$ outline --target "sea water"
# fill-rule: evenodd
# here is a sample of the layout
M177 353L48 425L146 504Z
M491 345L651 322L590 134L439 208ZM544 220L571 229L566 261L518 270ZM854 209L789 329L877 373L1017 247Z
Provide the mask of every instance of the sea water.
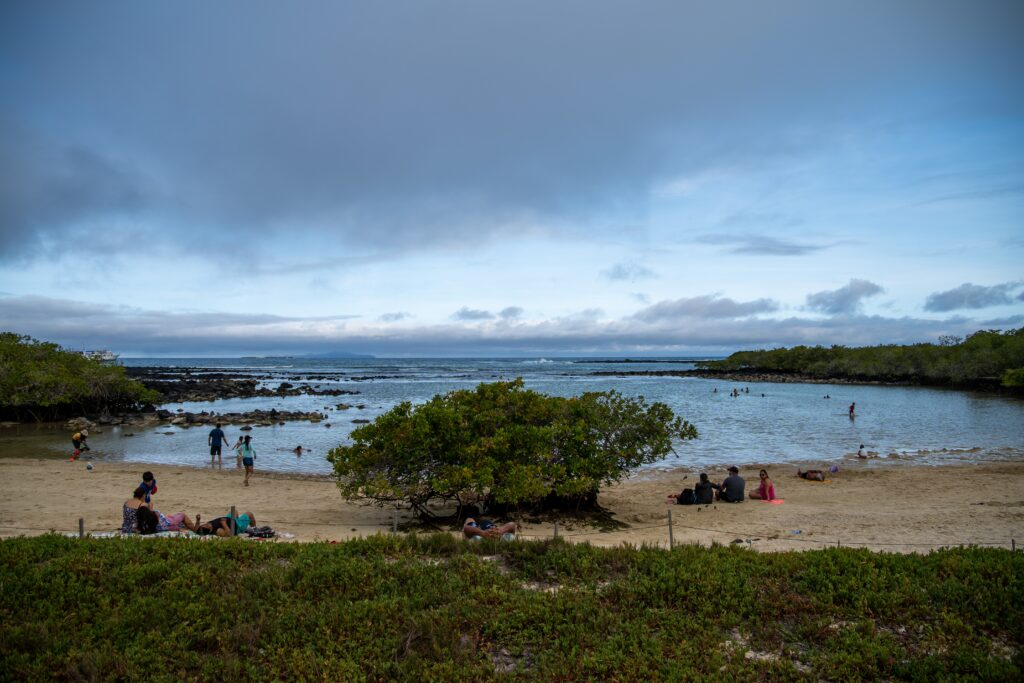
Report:
M292 422L240 432L238 424L224 427L231 445L241 434L251 434L257 455L256 469L316 474L331 472L325 455L331 448L349 443L355 420L372 420L405 400L419 404L438 394L475 387L478 383L522 378L527 388L552 395L571 396L585 392L611 390L664 403L699 429L699 439L676 444L675 451L649 468L715 469L728 464L767 463L841 464L845 459L866 467L874 463L932 464L1024 459L1024 400L997 395L930 388L867 385L748 383L686 377L599 375L593 373L689 369L693 364L678 362L602 362L592 359L384 359L365 360L255 359L124 359L124 365L197 368L211 372L234 372L252 375L271 388L282 382L356 391L356 395L276 397L166 404L166 410L236 412L263 409L319 411L328 415L321 423ZM94 461L110 460L208 467L207 427L184 428L165 425L156 428L106 427L89 437ZM58 427L27 425L0 429L0 456L63 457L70 455L69 431ZM872 456L866 463L855 458L861 443ZM235 467L234 454L225 447L224 467ZM856 417L850 420L847 406L856 401ZM291 450L298 445L310 450L297 457ZM340 402L354 406L346 411L335 408Z

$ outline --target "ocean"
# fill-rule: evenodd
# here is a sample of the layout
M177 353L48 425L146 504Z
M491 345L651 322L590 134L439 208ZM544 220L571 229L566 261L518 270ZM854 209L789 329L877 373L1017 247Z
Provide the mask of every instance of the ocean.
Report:
M918 465L1024 459L1024 400L989 394L931 388L866 385L745 383L687 377L601 376L592 373L690 369L693 364L679 361L608 362L592 359L365 359L319 360L293 358L163 359L122 359L125 366L191 367L212 372L232 371L253 375L272 388L282 382L358 391L358 395L236 399L164 405L169 410L230 412L263 409L322 411L329 417L321 423L295 422L252 429L258 470L320 474L331 472L325 455L332 448L349 442L355 419L372 420L404 400L419 404L440 393L473 387L480 383L522 378L528 389L559 396L610 390L665 403L699 429L699 439L678 444L673 455L648 467L716 470L730 464L767 463L828 465L856 461L858 467L897 463ZM107 427L90 437L93 459L208 467L207 428L162 426L154 429ZM71 448L67 431L50 425L25 425L0 429L0 456L67 457ZM859 445L874 455L866 462L856 460ZM224 429L231 444L241 432L236 425ZM857 404L856 419L849 419L847 409L851 401ZM290 450L300 444L310 451L298 457ZM337 411L338 402L361 406ZM224 461L234 467L233 455Z

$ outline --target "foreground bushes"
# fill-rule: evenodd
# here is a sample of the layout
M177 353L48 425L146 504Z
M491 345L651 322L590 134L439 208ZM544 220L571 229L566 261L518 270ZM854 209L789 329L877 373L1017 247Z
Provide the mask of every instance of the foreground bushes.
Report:
M1001 549L958 549L921 556L878 554L852 548L768 555L735 548L605 549L552 542L466 544L446 535L418 538L378 537L336 545L262 544L244 541L204 542L174 539L75 540L54 536L0 541L0 669L8 679L178 679L493 680L507 670L526 680L815 679L1019 680L1024 663L1020 653L1024 631L1024 556Z

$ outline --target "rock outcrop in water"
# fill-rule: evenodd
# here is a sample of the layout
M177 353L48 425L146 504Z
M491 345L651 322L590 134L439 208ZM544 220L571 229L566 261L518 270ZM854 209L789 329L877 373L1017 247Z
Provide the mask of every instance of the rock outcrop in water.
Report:
M201 402L228 398L281 397L308 395L338 396L360 394L355 390L331 388L319 388L306 383L298 384L282 382L275 386L268 386L262 383L271 377L254 378L251 374L205 372L190 368L173 369L150 367L125 368L129 375L146 387L161 392L166 402Z

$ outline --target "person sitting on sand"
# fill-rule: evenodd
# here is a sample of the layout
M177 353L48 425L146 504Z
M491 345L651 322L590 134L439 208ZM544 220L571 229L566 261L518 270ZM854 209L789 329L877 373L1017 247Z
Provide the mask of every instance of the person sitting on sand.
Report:
M859 458L866 458L868 457L864 450L865 446L864 444L861 444L858 449L857 456Z
M500 526L494 524L488 520L481 519L479 523L472 517L466 519L462 530L465 538L468 540L475 540L485 538L495 540L514 540L518 527L515 522L509 522Z
M720 487L709 481L708 475L702 472L699 476L699 480L694 489L697 504L711 504L714 500L715 491Z
M729 475L719 487L717 499L723 502L737 503L744 501L745 482L743 478L739 476L739 470L735 465L728 468Z
M126 501L123 505L123 520L121 529L121 533L126 534L136 533L137 527L137 521L138 511L141 507L145 507L151 511L153 504L144 502L147 494L147 489L139 485L135 490L132 498Z
M750 498L755 499L769 501L776 499L772 480L770 479L766 470L762 469L759 471L760 482L758 490L751 493Z
M798 476L805 479L813 481L825 481L825 473L820 470L814 470L800 471L798 468Z
M208 522L199 524L197 518L197 527L193 530L202 535L216 535L220 537L228 537L232 535L231 528L231 516L225 516L213 519ZM235 519L236 534L244 533L250 526L254 526L256 522L255 517L252 512L246 512Z

